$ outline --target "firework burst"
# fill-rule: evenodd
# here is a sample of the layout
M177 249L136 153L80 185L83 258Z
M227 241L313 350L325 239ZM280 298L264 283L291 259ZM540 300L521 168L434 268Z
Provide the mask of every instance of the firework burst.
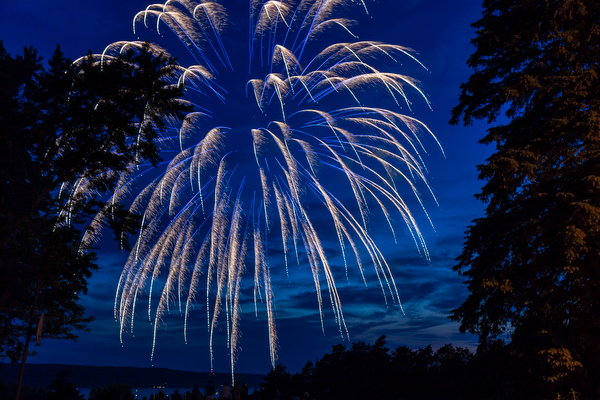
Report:
M272 366L278 355L271 272L274 257L268 245L276 237L286 271L291 263L311 268L322 324L327 298L342 337L349 336L332 266L325 253L323 222L326 216L345 262L356 265L367 285L365 268L374 268L385 301L401 306L391 270L369 231L370 207L382 213L393 235L396 227L392 218L400 216L424 257L428 257L426 244L403 196L410 195L422 203L417 186L428 189L421 154L424 150L420 137L424 134L435 139L425 124L399 110L410 109L409 93L428 103L416 80L397 71L401 59L421 65L408 48L397 45L360 40L353 34L353 21L339 16L348 3L342 0L252 1L245 7L247 30L232 22L231 12L240 12L239 1L221 2L176 0L149 6L134 17L134 31L150 28L179 39L192 56L194 66L180 67L177 84L187 87L187 100L195 105L197 110L160 139L168 161L159 172L151 166L137 165L122 177L111 202L131 201L131 210L144 217L139 234L119 281L114 311L123 332L133 329L135 307L143 292L148 294L147 313L154 326L153 355L159 322L171 308L177 308L185 318L184 331L185 339L191 308L205 303L212 368L214 336L218 326L226 326L232 372L239 343L243 280L253 279L255 311L262 302L266 311ZM107 47L102 57L109 57L142 44L137 42L118 42ZM360 0L352 11L365 13L368 5ZM151 294L158 290L161 294L158 299ZM153 44L154 51L166 52Z

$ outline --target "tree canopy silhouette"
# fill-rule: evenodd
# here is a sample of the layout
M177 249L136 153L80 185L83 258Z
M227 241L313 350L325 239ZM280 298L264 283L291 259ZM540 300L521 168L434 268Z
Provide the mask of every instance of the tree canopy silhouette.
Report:
M0 356L16 361L27 357L30 340L34 337L77 339L75 331L84 329L92 317L85 317L83 307L77 303L80 295L86 293L88 280L97 266L95 253L81 239L91 218L98 214L106 216L106 222L120 239L129 231L137 218L115 204L106 206L100 195L115 186L118 174L137 162L159 162L157 140L160 132L166 128L165 118L183 118L189 107L180 101L183 89L173 82L175 61L169 57L152 55L146 44L114 58L99 59L90 55L73 63L57 48L49 62L50 70L44 70L35 48L24 48L24 54L14 57L8 54L0 41L0 227Z
M321 400L362 399L367 398L417 400L445 398L450 400L481 399L480 393L474 390L480 388L473 382L478 378L472 373L471 362L473 355L468 349L457 347L447 344L436 351L430 346L415 351L403 345L390 353L385 336L380 336L373 345L360 341L353 343L349 349L343 344L334 345L331 352L314 362L308 361L300 373L292 375L286 371L286 367L280 364L264 378L266 382L260 393L262 400L302 398L306 392L309 399ZM498 384L488 389L493 394L498 391ZM480 370L486 373L485 368Z
M600 342L597 338L600 322L600 196L600 3L594 0L553 1L528 0L485 0L482 18L475 22L476 37L472 42L477 48L467 63L475 71L462 87L458 105L453 109L451 123L457 124L461 118L467 126L475 120L486 120L492 125L480 142L484 144L495 144L496 152L482 165L478 165L479 178L486 182L477 198L487 203L485 217L474 220L466 233L466 242L454 270L466 278L470 294L464 303L453 312L452 318L461 322L461 330L477 334L484 346L506 332L511 338L510 347L528 366L527 370L539 378L539 382L550 389L552 383L577 388L591 396L598 388L598 381L589 376L599 376Z

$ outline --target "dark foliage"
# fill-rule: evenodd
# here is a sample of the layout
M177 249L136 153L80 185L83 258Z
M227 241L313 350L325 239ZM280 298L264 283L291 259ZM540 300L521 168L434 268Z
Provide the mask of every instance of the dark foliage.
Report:
M496 145L496 152L479 168L481 180L487 181L477 197L487 204L485 217L475 220L466 233L465 247L454 270L466 278L470 295L451 317L461 323L461 330L479 335L482 346L493 349L493 342L502 335L508 334L510 355L523 370L522 385L515 383L514 398L555 397L557 392L567 395L573 387L584 398L598 398L600 394L600 343L598 336L600 325L600 234L600 3L596 0L545 1L535 0L485 0L482 18L472 24L477 30L475 53L467 61L475 73L463 84L458 106L453 110L452 123L458 123L461 116L466 125L479 118L493 125L480 143Z
M48 396L47 395L47 400L83 400L84 396L79 394L79 392L75 385L67 379L69 372L65 370L60 372L57 377L55 381L49 386L50 392Z
M165 118L183 118L186 107L179 100L183 90L170 83L174 70L174 59L152 55L147 46L100 63L90 55L75 63L65 58L58 47L49 62L50 70L45 70L34 48L25 48L23 56L11 57L0 43L0 180L0 321L0 358L9 357L13 362L21 359L31 338L36 338L35 325L40 321L38 341L42 338L77 339L76 331L84 329L93 318L84 316L84 310L77 302L80 295L86 293L87 281L96 267L96 255L81 240L86 224L99 212L107 217L107 223L119 237L131 230L131 224L137 218L118 207L108 209L98 196L114 186L118 173L137 161L147 160L157 163L159 151L155 142L159 132L165 128ZM86 191L76 190L85 184Z
M429 346L423 349L413 350L404 346L390 352L386 345L385 336L381 336L373 346L360 341L353 344L349 350L342 344L334 346L331 353L325 355L314 363L308 362L299 374L290 375L281 364L265 377L266 384L261 392L263 400L302 398L308 393L310 399L318 400L387 399L420 400L435 399L483 399L477 394L475 382L481 378L473 368L475 364L473 354L466 349L446 345L436 351ZM489 392L498 393L499 385L494 388L488 387Z

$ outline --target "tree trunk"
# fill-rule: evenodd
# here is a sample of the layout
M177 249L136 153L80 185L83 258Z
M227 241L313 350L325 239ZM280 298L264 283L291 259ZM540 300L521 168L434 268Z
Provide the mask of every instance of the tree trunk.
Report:
M37 283L36 288L34 299L30 312L29 322L23 352L21 364L15 398L15 400L19 400L21 391L25 368L26 361L28 353L28 349L33 333L33 327L35 319L35 313L37 308L37 304L39 296L41 289L42 278L42 274L40 273Z

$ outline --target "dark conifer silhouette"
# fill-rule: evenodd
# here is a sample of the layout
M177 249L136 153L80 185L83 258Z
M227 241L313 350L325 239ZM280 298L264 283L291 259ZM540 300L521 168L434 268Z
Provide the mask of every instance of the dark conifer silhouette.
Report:
M76 331L84 329L93 318L84 316L84 308L76 302L87 289L87 281L96 267L96 254L80 239L91 219L100 213L107 216L107 223L119 239L131 231L133 222L139 220L116 204L112 207L100 201L98 194L113 188L118 175L134 162L144 160L155 163L159 160L156 140L160 131L166 127L164 120L168 117L182 118L187 108L178 100L183 91L171 82L175 61L167 57L151 55L147 46L100 63L90 55L75 63L67 59L58 47L49 62L50 70L44 69L35 49L26 47L24 54L12 58L0 43L0 246L0 356L25 363L32 339L52 338L77 339ZM86 195L75 195L74 187L86 185Z
M483 16L473 24L478 33L472 42L477 48L467 63L475 71L462 87L458 105L453 110L451 123L457 124L461 117L466 125L479 118L492 124L480 143L496 145L496 152L478 169L485 184L477 197L487 204L485 216L474 221L467 231L464 249L454 270L466 278L470 294L464 303L453 312L453 319L461 323L461 330L477 334L484 347L506 335L510 338L508 350L524 368L521 389L512 395L527 398L538 396L555 397L557 392L567 395L573 387L584 397L597 398L600 390L600 368L600 312L597 306L600 302L600 80L600 3L596 0L559 1L521 0L489 0L483 2Z

